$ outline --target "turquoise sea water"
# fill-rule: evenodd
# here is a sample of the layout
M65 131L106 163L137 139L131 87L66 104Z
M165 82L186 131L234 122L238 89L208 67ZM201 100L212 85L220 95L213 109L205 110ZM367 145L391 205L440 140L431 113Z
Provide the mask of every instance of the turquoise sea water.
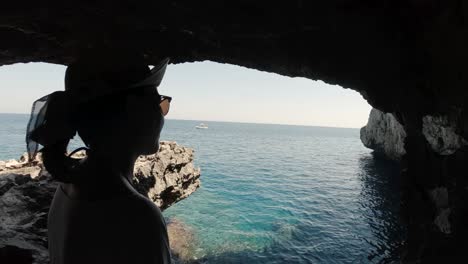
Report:
M374 159L370 150L365 148L359 140L359 129L350 129L216 122L206 122L210 129L200 130L193 128L200 122L192 121L167 120L161 140L174 140L181 144L195 149L196 163L202 170L202 187L185 200L166 210L163 214L169 219L178 219L192 230L195 238L191 254L202 263L387 263L398 259L398 248L403 238L404 230L398 221L399 199L399 184L398 169L394 164ZM25 150L24 135L27 119L27 115L12 115L0 114L0 160L18 157Z

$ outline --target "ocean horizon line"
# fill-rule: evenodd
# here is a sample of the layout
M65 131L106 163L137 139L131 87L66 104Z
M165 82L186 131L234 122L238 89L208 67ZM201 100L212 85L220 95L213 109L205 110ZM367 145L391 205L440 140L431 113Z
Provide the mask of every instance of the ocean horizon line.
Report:
M240 121L218 120L210 120L192 119L170 118L166 118L166 120L185 121L207 122L228 123L247 124L268 125L290 126L309 127L333 129L359 129L363 126L359 127L347 127L333 126L319 125L299 124L295 124L273 123L252 122L246 121ZM1 112L0 115L28 115L31 113L13 113Z

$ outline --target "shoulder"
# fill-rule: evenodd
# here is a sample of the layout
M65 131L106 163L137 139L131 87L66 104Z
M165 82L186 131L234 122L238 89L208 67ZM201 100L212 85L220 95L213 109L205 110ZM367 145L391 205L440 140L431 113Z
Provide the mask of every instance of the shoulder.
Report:
M141 195L135 195L127 205L128 208L127 213L129 217L131 217L132 224L134 228L149 235L153 236L157 234L167 236L166 223L162 214L160 210L152 201L145 197Z
M133 225L132 232L135 234L139 252L141 259L147 259L154 258L159 261L147 263L170 263L171 258L168 235L165 220L159 208L150 200L143 196L137 196L139 197L134 197L132 213L132 227Z
M140 216L146 218L144 219L159 218L163 218L161 211L152 201L145 197L140 194L139 194L132 195L130 205L135 213L136 213Z

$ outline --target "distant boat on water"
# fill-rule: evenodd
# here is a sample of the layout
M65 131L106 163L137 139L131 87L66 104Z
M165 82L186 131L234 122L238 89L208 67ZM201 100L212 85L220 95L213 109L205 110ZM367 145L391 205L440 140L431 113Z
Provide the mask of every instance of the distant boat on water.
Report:
M208 126L206 124L202 123L198 124L200 125L195 126L195 128L200 129L208 129Z

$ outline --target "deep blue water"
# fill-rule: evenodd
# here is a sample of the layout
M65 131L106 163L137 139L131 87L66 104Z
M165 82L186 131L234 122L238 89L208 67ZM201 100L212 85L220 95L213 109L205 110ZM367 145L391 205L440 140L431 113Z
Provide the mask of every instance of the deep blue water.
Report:
M193 231L195 237L193 255L203 263L387 263L398 259L398 247L402 241L404 230L398 221L399 201L399 185L398 168L393 164L373 158L371 151L363 146L359 138L359 129L351 129L234 123L208 122L209 129L201 130L193 128L200 122L192 121L167 120L161 140L174 140L181 144L195 149L196 163L202 170L202 187L187 199L166 210L164 214L169 220L175 218L184 223ZM0 114L0 159L18 158L25 149L24 138L27 116Z

